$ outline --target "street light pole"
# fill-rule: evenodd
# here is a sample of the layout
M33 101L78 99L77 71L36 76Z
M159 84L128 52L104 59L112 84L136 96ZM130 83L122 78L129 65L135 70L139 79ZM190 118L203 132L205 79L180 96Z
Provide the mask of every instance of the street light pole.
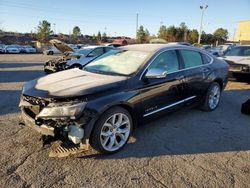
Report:
M138 18L139 16L137 12L136 17L136 33L135 38L137 38L138 25Z
M208 5L204 5L206 6L200 6L200 8L202 11L201 16L200 29L198 40L198 44L200 44L202 31L203 22L203 18L204 12L208 7Z

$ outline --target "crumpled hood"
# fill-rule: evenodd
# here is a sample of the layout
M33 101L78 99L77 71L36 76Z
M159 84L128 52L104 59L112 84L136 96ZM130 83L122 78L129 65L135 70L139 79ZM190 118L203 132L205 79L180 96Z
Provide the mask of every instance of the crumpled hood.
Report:
M30 81L25 84L23 90L23 94L35 97L48 98L65 98L74 97L92 94L105 91L119 87L122 81L126 81L127 77L119 76L114 76L98 74L87 72L76 68L52 74Z
M238 56L226 56L222 58L224 59L223 60L227 61L230 65L230 63L233 64L238 64L249 65L250 67L250 57Z
M62 42L61 41L56 39L52 39L51 41L50 39L50 43L61 52L63 53L68 52L74 52L74 50L66 44Z

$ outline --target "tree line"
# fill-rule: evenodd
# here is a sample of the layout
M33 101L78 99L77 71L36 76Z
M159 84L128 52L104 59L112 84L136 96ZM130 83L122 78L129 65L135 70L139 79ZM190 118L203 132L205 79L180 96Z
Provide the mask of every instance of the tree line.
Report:
M161 25L158 31L157 36L153 35L150 35L149 31L141 25L138 30L136 36L138 44L139 43L146 43L150 42L151 39L158 38L166 40L168 42L175 42L184 41L192 43L197 43L199 35L198 31L195 29L189 29L186 24L183 22L178 26L176 26L172 25L168 27L164 25ZM201 39L201 43L204 44L214 44L216 41L221 42L226 41L228 38L228 31L223 28L219 28L215 30L213 34L209 33L202 32ZM51 28L51 24L48 21L44 20L39 22L36 33L33 33L33 37L39 41L45 43L49 41L51 36L53 32ZM103 42L107 42L107 35L105 32L101 34L100 30L98 33L93 35L92 38L95 41L99 43ZM75 26L72 31L72 38L76 43L78 38L78 37L82 35L79 26Z
M139 43L146 43L150 42L151 39L158 38L166 40L168 42L178 42L182 41L189 42L193 44L198 42L199 33L198 30L194 29L189 29L183 21L179 26L175 27L177 26L172 25L168 27L164 25L161 25L158 31L158 32L157 36L153 35L150 35L149 31L141 25L138 30L136 35L138 44ZM228 38L228 33L227 29L222 28L218 28L212 33L214 34L202 32L201 39L201 43L204 44L214 44L216 41L221 42L226 41Z
M51 39L51 35L54 33L52 29L51 28L51 24L46 20L42 20L44 21L40 21L38 27L37 25L36 32L34 33L32 33L32 37L38 40L39 42L46 43ZM98 32L95 36L95 34L93 34L92 39L97 42L99 43L103 42L107 42L107 35L104 31L101 35L101 33L99 30ZM74 42L77 42L79 37L83 35L82 34L81 30L79 26L75 26L72 31L72 32L71 36Z

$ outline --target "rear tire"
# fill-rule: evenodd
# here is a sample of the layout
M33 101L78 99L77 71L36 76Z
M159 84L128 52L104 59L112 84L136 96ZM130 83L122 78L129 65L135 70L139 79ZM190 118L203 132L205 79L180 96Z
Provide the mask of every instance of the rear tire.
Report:
M215 110L218 106L220 101L221 93L221 89L220 85L216 82L213 82L210 86L205 97L205 99L203 103L200 108L205 111L211 111Z
M132 130L133 126L133 124L131 116L128 111L123 108L119 107L115 107L108 110L102 114L102 115L97 121L94 128L93 127L92 133L90 139L90 143L92 147L100 153L109 154L115 153L121 150L126 144L128 140Z

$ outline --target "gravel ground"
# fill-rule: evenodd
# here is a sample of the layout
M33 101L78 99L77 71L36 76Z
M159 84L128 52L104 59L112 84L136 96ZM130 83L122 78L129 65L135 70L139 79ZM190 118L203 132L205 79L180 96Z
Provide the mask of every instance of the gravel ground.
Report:
M97 154L93 150L77 156L58 159L48 157L49 147L44 148L39 140L41 135L26 127L17 125L19 113L18 104L22 85L27 81L43 75L43 61L53 57L41 55L0 55L0 152L0 187L109 187L250 187L250 116L242 115L240 111L241 104L250 97L250 84L230 81L223 95L220 105L216 111L207 113L196 109L184 110L171 114L139 127L134 133L126 147L119 153L107 156Z

